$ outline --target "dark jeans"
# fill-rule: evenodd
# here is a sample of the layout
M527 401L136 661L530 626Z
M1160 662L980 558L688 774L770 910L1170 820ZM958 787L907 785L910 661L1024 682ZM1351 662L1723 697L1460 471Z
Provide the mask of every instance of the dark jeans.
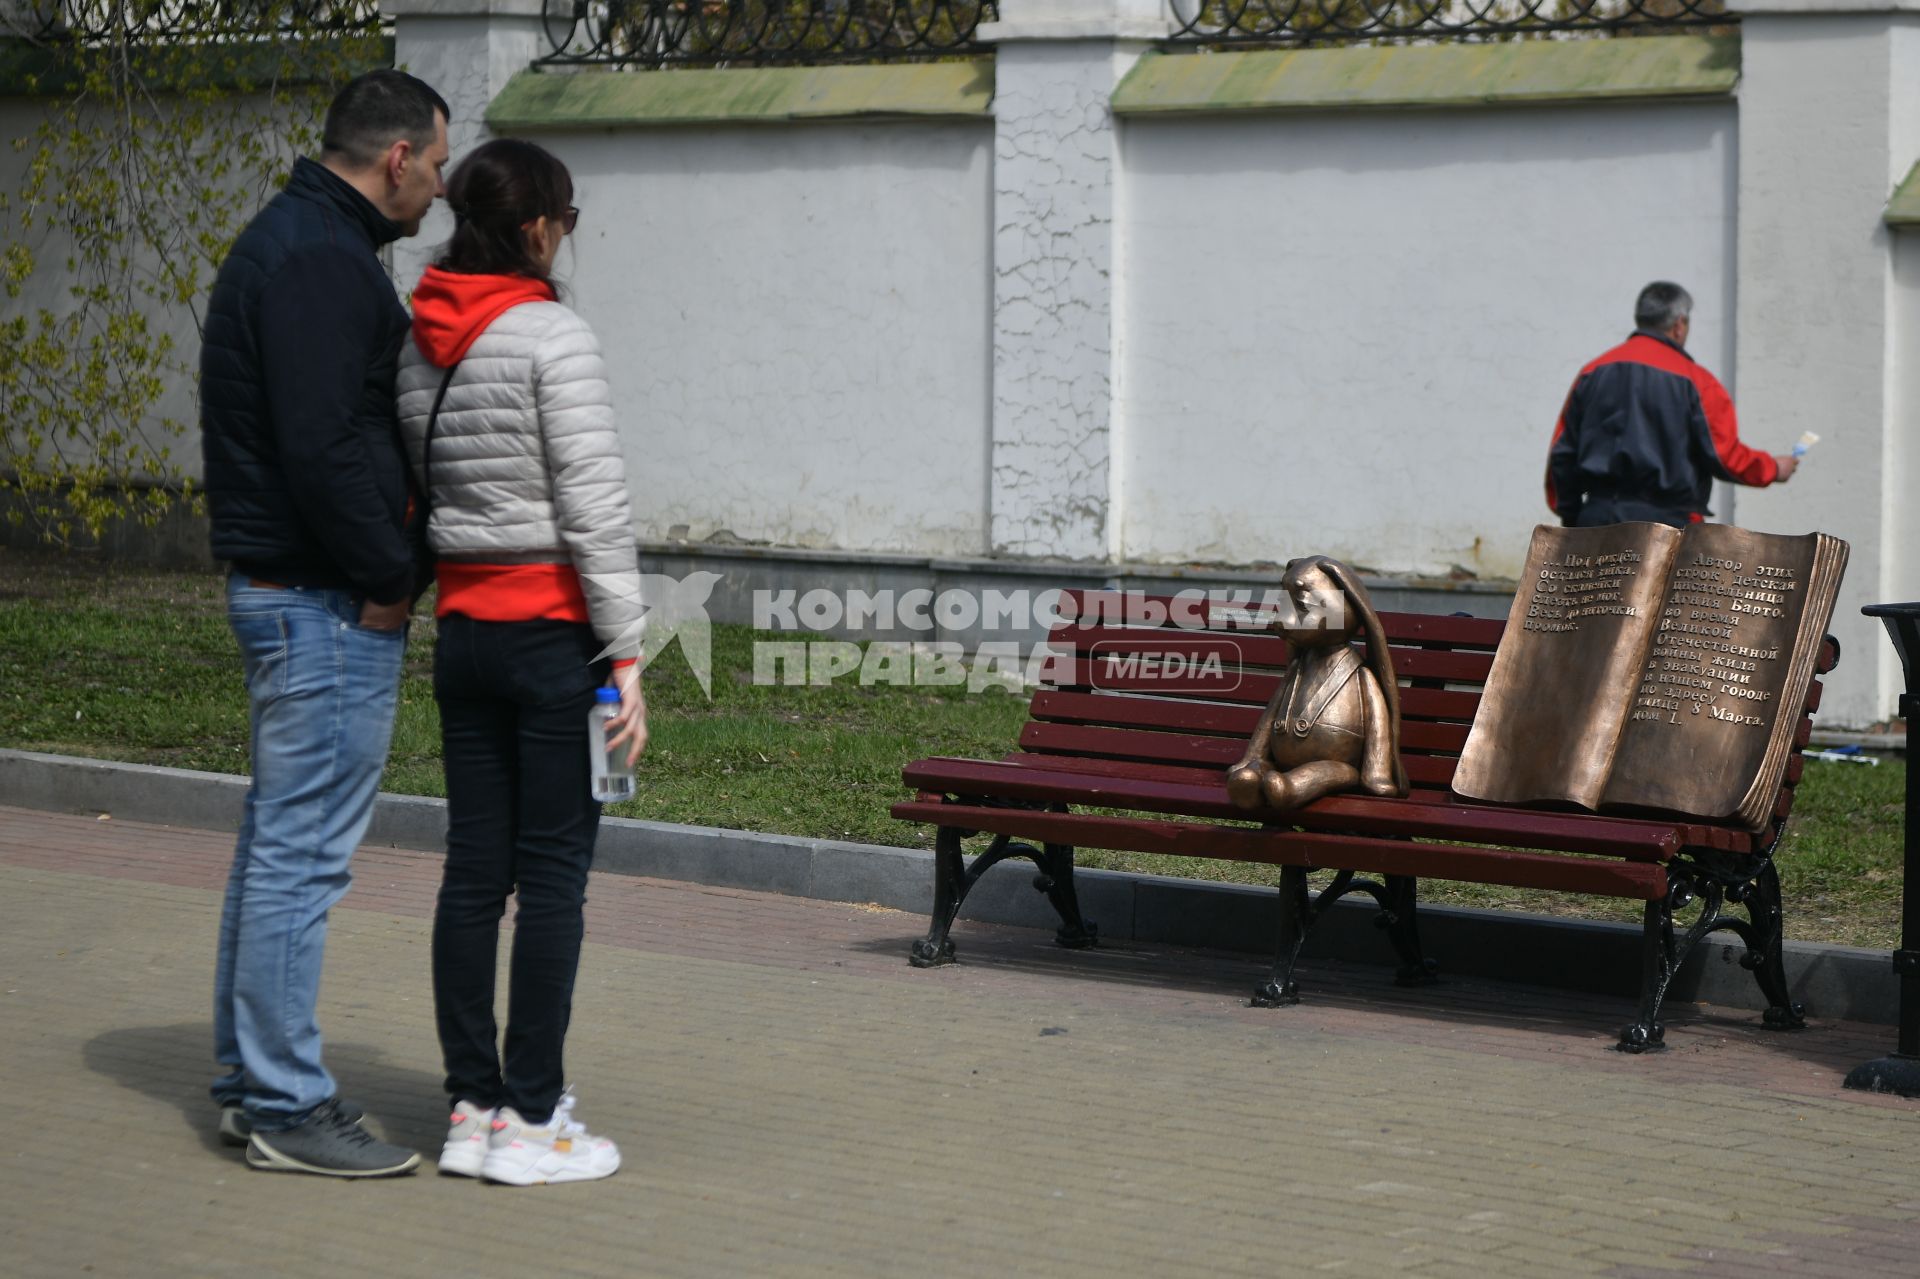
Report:
M1588 527L1635 521L1656 522L1685 529L1691 521L1691 512L1684 506L1656 501L1601 495L1589 495L1576 520L1576 527Z
M582 911L601 807L590 797L586 718L609 664L591 661L599 646L588 626L563 621L482 622L453 614L440 620L434 687L441 714L449 819L447 859L435 916L432 962L437 1024L452 1098L485 1107L508 1105L536 1124L550 1116L566 1084L562 1058L584 928ZM508 895L518 892L503 1065L494 1010L499 927Z

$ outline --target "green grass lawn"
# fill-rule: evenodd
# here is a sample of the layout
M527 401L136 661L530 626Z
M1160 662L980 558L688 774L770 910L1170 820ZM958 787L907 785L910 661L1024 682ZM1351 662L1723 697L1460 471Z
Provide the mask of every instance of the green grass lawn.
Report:
M746 627L714 627L713 698L708 702L674 647L646 676L652 743L639 768L639 795L609 812L654 820L927 848L931 833L890 819L887 806L906 795L898 779L903 764L932 753L994 758L1014 748L1025 713L1024 698L998 691L969 694L957 688L756 685L752 679L753 632ZM218 578L212 575L153 572L0 549L0 746L232 773L246 772L246 705ZM1897 941L1905 764L1894 760L1875 768L1810 761L1781 861L1790 937L1889 948ZM414 626L385 788L403 794L442 795L437 714L431 692L431 622ZM1426 900L1637 921L1637 903L1431 881L1421 885ZM1235 863L1082 850L1081 865L1271 885L1277 872Z

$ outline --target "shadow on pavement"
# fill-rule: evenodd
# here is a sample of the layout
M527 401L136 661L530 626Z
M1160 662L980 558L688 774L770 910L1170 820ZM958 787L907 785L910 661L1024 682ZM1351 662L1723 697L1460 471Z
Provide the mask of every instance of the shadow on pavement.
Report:
M1475 1031L1474 1048L1497 1052L1516 1035L1534 1036L1536 1047L1571 1048L1602 1064L1631 1063L1637 1059L1611 1051L1618 1030L1636 1016L1635 1000L1449 973L1442 968L1438 985L1413 988L1396 987L1390 967L1314 958L1308 953L1298 969L1304 1001L1298 1010L1310 1017L1317 1011L1410 1018L1433 1027ZM954 936L962 964L981 972L1075 983L1120 986L1146 998L1154 994L1226 997L1241 1005L1272 963L1251 955L1123 941L1085 950L1059 948L1045 932L965 922ZM1760 1012L1670 1000L1663 1010L1671 1047L1690 1052L1705 1046L1750 1051L1781 1061L1797 1061L1831 1075L1835 1085L1852 1064L1880 1055L1893 1041L1893 1028L1817 1017L1803 1032L1780 1032L1764 1028ZM896 958L903 969L914 935L864 939L849 948L873 957ZM1295 1009L1260 1010L1280 1032Z
M178 1109L183 1123L208 1152L228 1152L217 1136L218 1113L206 1091L213 1077L212 1030L209 1022L188 1022L169 1025L126 1027L102 1033L83 1044L82 1055L87 1069L128 1089ZM390 1140L434 1155L444 1136L446 1102L439 1075L391 1063L380 1049L367 1044L329 1040L325 1046L326 1063L345 1095L369 1110L369 1128Z

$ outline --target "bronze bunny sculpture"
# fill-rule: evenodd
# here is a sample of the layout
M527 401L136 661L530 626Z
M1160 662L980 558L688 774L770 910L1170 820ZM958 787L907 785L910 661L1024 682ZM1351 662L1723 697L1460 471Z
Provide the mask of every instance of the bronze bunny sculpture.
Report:
M1291 656L1279 688L1260 718L1244 757L1228 770L1227 790L1237 807L1285 811L1301 807L1326 794L1358 787L1378 796L1405 796L1408 782L1399 755L1399 697L1391 658L1379 620L1363 588L1347 565L1322 555L1290 561L1281 584L1293 603L1292 615L1278 618L1272 628L1287 640ZM1364 657L1351 642L1364 630Z

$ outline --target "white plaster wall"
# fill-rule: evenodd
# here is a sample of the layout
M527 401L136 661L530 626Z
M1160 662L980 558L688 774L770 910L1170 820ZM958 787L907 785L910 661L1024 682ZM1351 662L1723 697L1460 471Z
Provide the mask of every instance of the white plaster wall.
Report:
M583 220L557 268L605 345L629 463L639 536L663 539L681 524L696 542L724 529L741 538L792 546L933 554L979 554L987 548L990 295L988 234L991 128L986 122L637 130L538 135L573 171Z
M514 75L547 50L535 0L386 0L383 9L396 19L395 65L431 84L449 105L449 175L460 158L491 136L483 124L486 107ZM453 221L443 202L436 202L417 236L397 242L389 251L392 272L408 288L432 259L434 249L452 233Z
M1878 495L1887 519L1883 538L1887 551L1879 579L1858 603L1920 601L1920 468L1920 360L1911 353L1920 353L1920 230L1906 229L1893 234L1894 289L1890 333L1892 344L1910 354L1892 363L1884 469ZM1904 686L1904 674L1883 629L1876 621L1862 626L1863 641L1875 655L1875 699L1859 718L1863 721L1896 715L1898 697ZM1843 670L1852 657L1865 655L1851 652L1843 655Z
M1920 123L1910 117L1920 102L1920 30L1907 15L1754 16L1743 23L1740 162L1740 375L1743 412L1782 439L1813 428L1824 438L1788 485L1740 494L1739 523L1784 531L1819 529L1848 540L1852 555L1832 627L1844 647L1842 665L1829 682L1820 717L1827 723L1864 723L1892 714L1900 683L1881 625L1859 615L1863 604L1920 597L1920 580L1904 508L1911 504L1913 464L1903 433L1910 430L1916 343L1911 265L1896 261L1893 235L1880 220L1889 191L1920 152Z
M1883 469L1878 497L1886 522L1882 538L1884 556L1873 602L1920 601L1920 229L1909 227L1890 231L1893 271L1887 339L1888 399L1883 446ZM1920 26L1902 22L1893 29L1890 170L1890 186L1904 178L1911 160L1920 162L1920 74L1899 73L1920 63ZM1869 639L1879 656L1873 715L1894 715L1905 680L1895 652L1884 638Z
M1551 428L1578 367L1631 332L1634 296L1651 279L1680 280L1696 297L1692 353L1732 385L1735 113L1728 103L1500 111L1447 111L1123 122L1123 371L1122 540L1129 559L1247 562L1326 552L1386 573L1446 574L1456 565L1484 578L1516 575L1533 526L1550 519L1541 485ZM1785 444L1788 423L1760 414L1749 442Z

